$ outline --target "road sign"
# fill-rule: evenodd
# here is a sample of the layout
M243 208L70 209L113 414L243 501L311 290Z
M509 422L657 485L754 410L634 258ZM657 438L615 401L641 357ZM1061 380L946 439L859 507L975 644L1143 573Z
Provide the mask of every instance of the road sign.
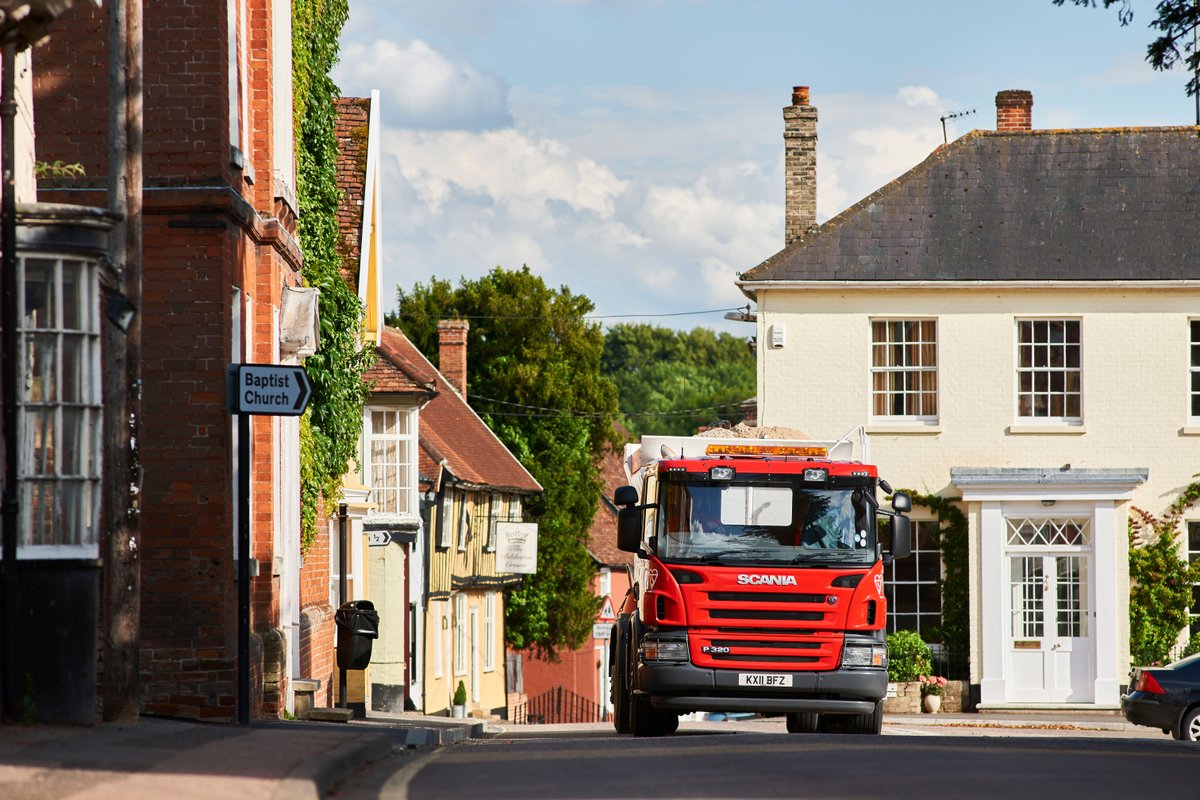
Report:
M610 597L605 596L603 606L599 616L599 619L603 621L612 621L616 619L615 612Z
M312 395L312 384L303 368L298 366L266 364L236 364L233 411L237 414L295 416L303 414Z
M592 637L595 639L611 639L612 626L611 623L594 623Z
M386 530L370 530L366 532L369 547L380 547L389 545L392 540L390 532Z

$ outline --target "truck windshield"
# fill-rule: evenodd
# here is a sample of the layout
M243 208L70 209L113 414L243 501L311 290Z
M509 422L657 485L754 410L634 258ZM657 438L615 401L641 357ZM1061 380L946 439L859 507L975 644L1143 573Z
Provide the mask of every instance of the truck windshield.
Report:
M690 482L672 477L660 483L657 553L664 560L727 563L796 564L802 563L871 564L876 558L874 515L864 487L807 488L799 484Z

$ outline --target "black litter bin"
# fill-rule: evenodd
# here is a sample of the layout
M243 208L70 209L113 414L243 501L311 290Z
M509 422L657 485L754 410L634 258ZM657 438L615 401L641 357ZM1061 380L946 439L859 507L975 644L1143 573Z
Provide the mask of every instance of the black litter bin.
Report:
M372 640L378 638L379 626L379 615L370 601L361 600L348 602L342 605L335 614L335 621L337 632L337 664L340 669L364 669L369 665L372 648Z

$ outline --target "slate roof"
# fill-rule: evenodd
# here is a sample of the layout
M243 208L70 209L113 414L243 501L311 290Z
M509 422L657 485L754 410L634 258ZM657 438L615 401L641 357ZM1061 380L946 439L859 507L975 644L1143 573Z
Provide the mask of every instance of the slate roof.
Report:
M385 326L379 351L381 361L402 372L423 391L433 395L420 411L418 432L420 448L418 469L423 481L440 482L442 465L451 475L469 486L523 494L541 492L542 487L501 442L457 392L400 330Z
M754 292L754 281L1131 281L1200 280L1200 127L1160 127L1007 132L975 131L937 150L919 165L739 277L744 291Z

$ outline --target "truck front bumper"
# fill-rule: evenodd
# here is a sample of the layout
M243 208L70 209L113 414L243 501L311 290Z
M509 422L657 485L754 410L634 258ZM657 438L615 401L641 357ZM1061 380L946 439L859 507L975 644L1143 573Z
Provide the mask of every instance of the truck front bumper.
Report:
M739 686L739 676L747 671L701 668L688 664L642 664L637 667L636 694L649 697L653 707L681 711L740 711L762 713L810 712L844 714L869 714L886 694L888 680L886 669L842 669L820 672L772 672L773 675L790 675L792 685L787 687Z

